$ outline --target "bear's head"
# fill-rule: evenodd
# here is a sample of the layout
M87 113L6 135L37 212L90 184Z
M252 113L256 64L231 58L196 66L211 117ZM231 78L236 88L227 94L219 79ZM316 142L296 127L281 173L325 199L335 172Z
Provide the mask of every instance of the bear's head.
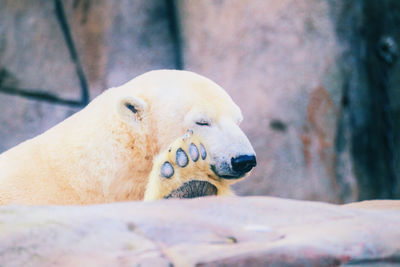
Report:
M153 142L158 151L166 149L171 142L189 130L195 132L203 141L211 160L211 169L217 176L227 179L238 179L244 177L257 164L254 150L245 134L239 127L242 117L241 111L231 98L220 86L208 79L193 72L172 70L159 70L146 73L117 88L119 95L117 105L119 117L129 125L145 133L151 137L145 139L149 142Z

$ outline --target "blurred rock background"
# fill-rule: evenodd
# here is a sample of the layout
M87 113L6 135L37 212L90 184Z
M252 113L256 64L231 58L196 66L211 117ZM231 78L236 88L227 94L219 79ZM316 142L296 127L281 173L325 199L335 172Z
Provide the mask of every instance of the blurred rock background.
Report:
M0 0L0 152L42 132L84 107L88 102L107 88L119 85L146 71L163 68L187 69L205 75L224 87L242 109L245 119L242 126L256 149L259 164L250 177L234 187L239 195L266 195L340 203L371 198L399 198L400 104L400 65L398 61L400 38L400 2L396 0L268 0L112 0Z

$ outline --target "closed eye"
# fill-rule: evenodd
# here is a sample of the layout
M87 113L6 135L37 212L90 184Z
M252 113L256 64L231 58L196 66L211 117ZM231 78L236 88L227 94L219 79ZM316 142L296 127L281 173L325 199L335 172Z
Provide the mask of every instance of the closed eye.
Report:
M197 121L196 124L202 126L210 126L210 123L206 121Z

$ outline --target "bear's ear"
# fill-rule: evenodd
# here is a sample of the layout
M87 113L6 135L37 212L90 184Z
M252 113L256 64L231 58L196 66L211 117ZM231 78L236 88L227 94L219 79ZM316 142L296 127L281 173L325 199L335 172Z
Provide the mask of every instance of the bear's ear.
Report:
M147 110L147 103L143 100L137 97L129 96L130 97L126 97L120 98L117 102L117 113L119 117L127 123L133 126L135 126L139 124L143 119Z

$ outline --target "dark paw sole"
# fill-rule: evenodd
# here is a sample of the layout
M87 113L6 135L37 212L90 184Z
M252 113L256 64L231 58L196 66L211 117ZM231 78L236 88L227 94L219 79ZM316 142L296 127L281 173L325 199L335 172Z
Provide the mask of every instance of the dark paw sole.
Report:
M193 180L183 184L182 186L177 189L172 191L169 195L164 197L164 198L168 199L169 198L193 198L206 196L217 195L218 190L217 189L214 185L208 182L204 181Z

